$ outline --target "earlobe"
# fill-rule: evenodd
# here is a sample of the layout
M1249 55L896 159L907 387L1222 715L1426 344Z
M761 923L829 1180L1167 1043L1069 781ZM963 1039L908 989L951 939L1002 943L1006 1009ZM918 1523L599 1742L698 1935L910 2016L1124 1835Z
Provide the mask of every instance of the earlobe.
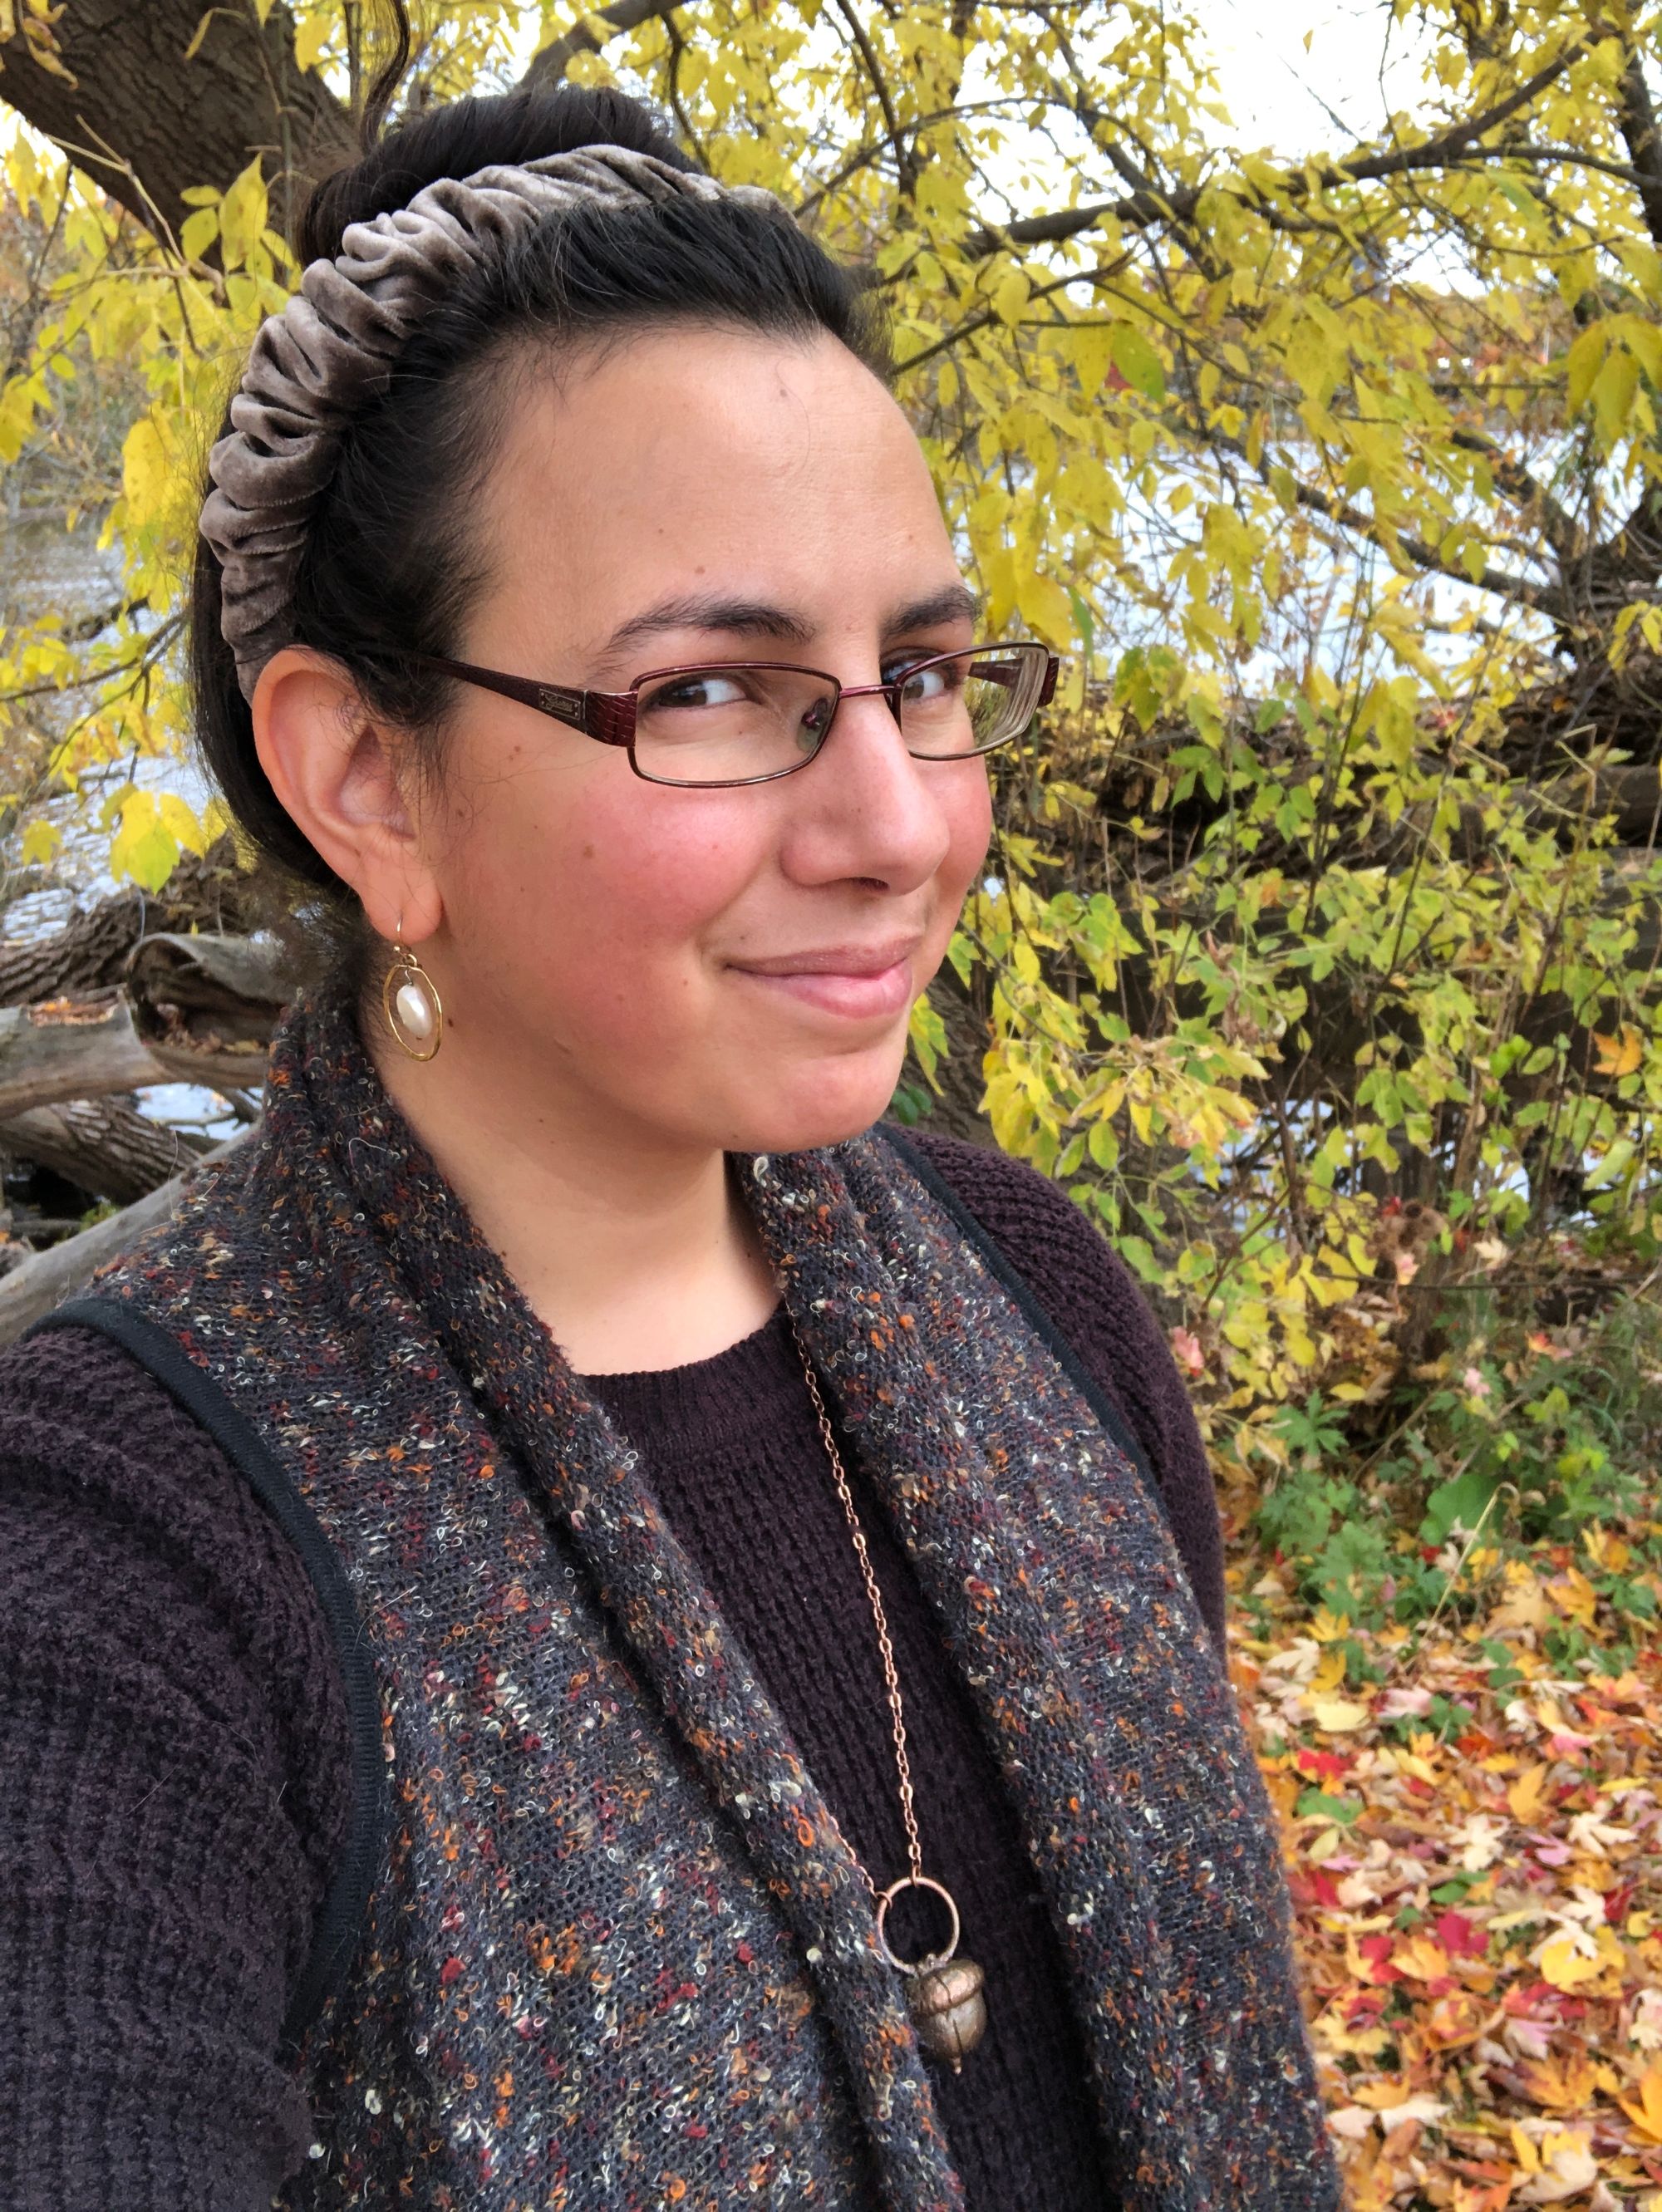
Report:
M368 714L350 674L339 662L306 647L287 647L262 670L251 706L257 756L279 802L333 872L358 893L371 926L389 939L400 913L405 942L419 943L437 927L440 912L435 885L421 857L396 741Z

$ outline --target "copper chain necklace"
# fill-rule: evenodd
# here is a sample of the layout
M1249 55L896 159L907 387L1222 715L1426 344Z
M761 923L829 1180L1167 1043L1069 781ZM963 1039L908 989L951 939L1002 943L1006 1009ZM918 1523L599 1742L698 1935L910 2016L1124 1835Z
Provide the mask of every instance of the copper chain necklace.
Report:
M964 2058L982 2039L986 2024L983 1970L972 1960L955 1957L960 1930L959 1911L947 1887L924 1874L907 1747L901 1691L886 1618L867 1543L815 1371L793 1319L790 1324L843 1508L849 1526L876 1628L892 1719L901 1809L908 1842L909 1871L880 1892L857 1856L854 1861L875 1904L878 1942L885 1957L906 1982L908 2006L921 2044L959 2073ZM950 1934L945 1948L910 1962L898 1957L889 1946L886 1920L894 1899L906 1889L928 1890L944 1901L950 1917Z

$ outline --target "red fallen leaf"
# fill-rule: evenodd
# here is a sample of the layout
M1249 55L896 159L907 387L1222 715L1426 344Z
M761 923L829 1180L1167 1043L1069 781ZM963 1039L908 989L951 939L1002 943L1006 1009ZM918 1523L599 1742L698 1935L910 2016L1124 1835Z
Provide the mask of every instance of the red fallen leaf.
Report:
M1498 1749L1497 1740L1485 1731L1475 1729L1457 1739L1456 1747L1462 1754L1470 1757L1488 1757Z
M1295 1754L1295 1763L1300 1771L1324 1780L1336 1781L1342 1778L1355 1764L1355 1754L1325 1752L1301 1747Z
M1288 1878L1289 1890L1295 1905L1300 1908L1317 1905L1330 1910L1342 1910L1334 1878L1321 1867L1293 1869Z
M1630 1908L1638 1887L1637 1881L1633 1881L1621 1886L1607 1893L1604 1899L1604 1915L1607 1923L1616 1923L1625 1917Z
M1361 1937L1358 1944L1359 1954L1366 1960L1372 1970L1370 1979L1376 1983L1390 1983L1405 1978L1401 1970L1391 1963L1391 1954L1394 1947L1394 1938L1387 1932Z
M441 1986L449 1986L460 1978L465 1970L461 1958L453 1955L446 1960L441 1969L439 1979Z
M1450 1910L1440 1916L1435 1923L1436 1939L1452 1959L1464 1954L1477 1957L1486 1956L1488 1939L1486 1931L1468 1916Z
M1362 1987L1354 1990L1348 2000L1345 2010L1346 2025L1354 2029L1363 2021L1376 2016L1382 2011L1389 1998L1388 1990L1378 1987Z
M1501 2002L1507 2014L1517 2017L1532 2017L1544 2006L1555 2009L1557 1993L1543 1978L1526 1983L1515 1983L1506 1990Z

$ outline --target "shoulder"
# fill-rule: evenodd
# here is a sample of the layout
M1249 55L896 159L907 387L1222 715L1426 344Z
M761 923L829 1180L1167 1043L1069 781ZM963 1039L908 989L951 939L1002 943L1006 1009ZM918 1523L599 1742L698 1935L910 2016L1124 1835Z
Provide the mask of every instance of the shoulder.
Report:
M998 1150L947 1136L912 1130L906 1133L912 1144L994 1239L1056 1323L1071 1336L1082 1330L1088 1340L1127 1331L1141 1353L1160 1329L1146 1298L1103 1233L1059 1185L1026 1163Z
M302 1564L239 1473L187 1411L122 1348L91 1328L48 1328L0 1351L0 1608L27 1638L46 1638L53 1661L135 1709L134 1719L177 1729L209 1759L234 1740L245 1784L280 1800L300 1857L304 1887L321 1893L344 1823L344 1710L332 1644Z
M261 2205L302 2156L311 2130L298 2083L276 2063L279 2034L338 1844L345 1755L331 1759L332 1656L292 1561L233 1468L180 1407L116 1345L84 1327L46 1331L0 1352L0 1835L8 1878L0 1887L0 1954L18 1964L0 2026L0 2075L31 2085L33 2179L66 2212L139 2200L204 2208Z

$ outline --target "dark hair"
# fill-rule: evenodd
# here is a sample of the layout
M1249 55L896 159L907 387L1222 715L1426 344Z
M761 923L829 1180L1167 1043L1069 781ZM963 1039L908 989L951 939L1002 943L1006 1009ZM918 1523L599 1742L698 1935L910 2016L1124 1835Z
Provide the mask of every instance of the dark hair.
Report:
M411 653L454 657L463 622L489 570L466 524L499 441L514 381L501 371L528 346L558 348L679 322L733 325L789 337L829 332L881 374L887 368L881 327L858 280L780 215L734 201L679 199L624 211L585 208L537 227L497 262L479 265L425 322L396 362L389 386L346 429L332 483L313 520L295 580L294 637L343 663L370 709L412 732L430 766L447 684L409 666ZM648 108L615 91L568 88L457 101L406 121L315 191L298 227L301 262L338 254L346 226L399 208L430 181L594 145L619 144L685 169L692 166ZM345 890L278 802L260 767L232 654L222 638L220 564L198 539L192 580L192 656L198 745L237 824L257 853L339 921L350 910Z

